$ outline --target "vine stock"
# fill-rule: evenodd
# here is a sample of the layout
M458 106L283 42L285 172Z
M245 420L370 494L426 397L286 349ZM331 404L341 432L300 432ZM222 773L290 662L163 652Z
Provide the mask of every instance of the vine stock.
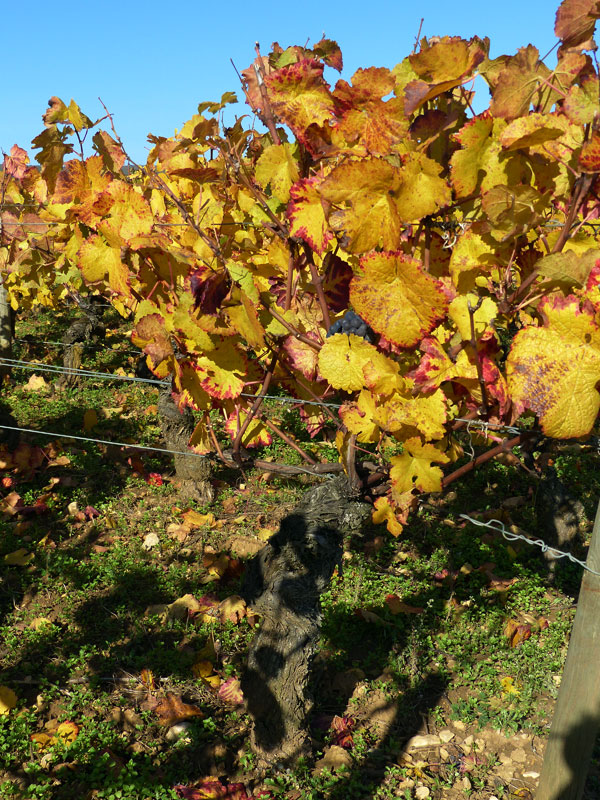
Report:
M189 445L198 453L221 452L208 416L216 407L224 413L234 463L244 464L242 453L265 445L282 432L264 415L263 398L276 388L315 405L298 405L311 438L333 429L342 462L357 486L363 476L357 454L365 451L386 480L385 493L375 499L374 518L399 535L419 492L437 492L468 470L441 471L463 455L456 432L470 419L501 426L535 422L545 437L568 438L589 436L600 410L600 251L598 242L600 151L599 82L592 37L599 13L595 0L563 0L556 14L555 31L560 43L556 68L550 70L531 43L512 55L489 59L489 39L448 37L428 39L393 68L368 67L330 85L324 69L342 71L342 53L334 41L323 39L312 48L274 46L267 57L256 46L256 59L241 75L246 101L267 132L244 126L244 117L222 130L219 114L236 96L227 92L218 103L201 103L196 114L172 138L149 136L152 147L145 166L131 163L108 114L94 123L76 105L53 98L44 116L45 129L33 142L41 169L29 165L25 151L16 146L5 158L2 186L2 270L14 308L54 303L69 291L101 292L123 315L134 314L133 342L143 350L157 379L170 378L176 403L202 414ZM492 96L487 111L472 113L472 80L482 75ZM493 448L477 458L480 463L523 439L497 432ZM92 131L94 154L85 158L83 143ZM351 308L356 316L346 328L340 322ZM309 468L317 461L300 447Z

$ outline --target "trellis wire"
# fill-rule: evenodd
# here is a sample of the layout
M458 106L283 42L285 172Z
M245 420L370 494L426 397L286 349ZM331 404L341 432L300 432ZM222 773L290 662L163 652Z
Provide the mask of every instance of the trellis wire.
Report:
M149 451L171 454L176 454L199 458L203 458L216 459L217 457L215 453L203 454L187 451L179 451L153 446L147 446L139 444L126 442L120 442L112 440L106 440L63 433L52 432L48 431L10 426L0 424L0 429L13 431L30 433L42 436L49 436L64 439L71 439L86 442L121 447L139 449ZM312 476L327 479L331 477L326 474L322 474L298 465L293 465L294 470L308 474ZM273 463L273 467L278 466Z
M165 387L170 385L170 380L146 379L135 376L119 375L88 370L78 369L55 365L47 365L16 359L0 358L0 363L12 367L56 374L76 375L82 377L147 383ZM320 406L334 408L340 408L342 404L322 401L297 399L292 397L264 394L262 399L270 399L286 404ZM239 396L256 399L256 394L242 392Z
M465 514L458 515L464 519L479 527L485 527L501 534L508 541L512 541L521 540L531 545L539 547L543 553L549 553L557 558L566 558L579 566L595 575L600 576L600 572L593 570L582 561L573 556L572 554L561 551L549 545L541 539L537 539L508 531L502 521L495 519L485 521L477 520Z
M125 349L113 349L110 345L99 342L77 342L87 349L103 350L118 354L129 354L141 356L145 354L141 350ZM13 337L13 341L20 342L35 346L42 345L46 345L65 348L74 346L72 344L68 344L64 342L51 341L47 340L34 340L22 337Z

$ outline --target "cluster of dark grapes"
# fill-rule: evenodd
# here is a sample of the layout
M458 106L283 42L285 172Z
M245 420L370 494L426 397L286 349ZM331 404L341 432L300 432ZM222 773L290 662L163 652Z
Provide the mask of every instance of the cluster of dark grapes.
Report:
M364 320L353 311L349 309L343 317L335 322L329 329L327 333L327 338L338 333L353 334L364 339L369 343L373 343L375 337L374 333Z

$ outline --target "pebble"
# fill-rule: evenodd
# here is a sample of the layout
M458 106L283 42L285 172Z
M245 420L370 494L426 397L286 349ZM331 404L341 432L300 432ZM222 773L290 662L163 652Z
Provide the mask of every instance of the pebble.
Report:
M415 791L415 797L419 800L426 800L426 798L430 797L430 788L423 786L419 786Z
M449 753L447 749L443 747L441 747L439 753L440 751L440 758L444 761L448 761L450 756L449 757Z
M442 743L446 743L450 742L456 735L449 729L445 729L439 732L439 737Z
M523 777L525 778L529 778L535 780L539 778L541 774L535 771L531 770L523 773Z
M170 742L174 741L178 739L187 733L192 726L191 722L187 721L182 721L170 727L165 734L165 739Z
M466 729L466 724L461 721L454 721L453 724L454 728L459 731L465 731Z
M467 749L471 749L472 746L474 741L474 738L471 734L464 739L464 745Z
M440 745L440 737L434 734L429 734L425 735L417 735L412 737L406 744L404 748L405 750L414 749L419 749L436 746Z
M484 739L482 738L479 738L475 739L475 745L476 747L478 752L482 752L486 747L486 743Z

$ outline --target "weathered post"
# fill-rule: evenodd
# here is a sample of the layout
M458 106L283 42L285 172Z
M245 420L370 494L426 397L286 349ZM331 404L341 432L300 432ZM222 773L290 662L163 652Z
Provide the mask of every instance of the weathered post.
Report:
M585 570L583 578L565 666L543 763L536 800L579 800L582 795L594 746L600 727L600 575ZM587 566L596 572L600 572L600 506L599 502L587 559Z

